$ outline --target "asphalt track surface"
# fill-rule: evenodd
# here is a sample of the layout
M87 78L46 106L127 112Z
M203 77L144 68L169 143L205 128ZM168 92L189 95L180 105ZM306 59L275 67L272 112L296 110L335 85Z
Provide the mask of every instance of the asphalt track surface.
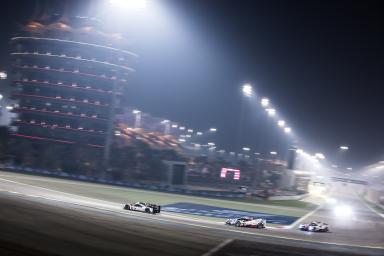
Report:
M7 173L6 177L0 174L0 255L199 255L355 255L384 255L384 219L368 207L355 193L356 187L352 185L345 186L335 185L331 196L337 200L336 204L325 204L290 227L282 228L268 228L262 230L230 227L218 222L192 219L187 215L178 215L166 213L152 215L122 210L122 204L99 200L95 197L85 197L44 188L43 181L41 186L32 186L12 178L12 174ZM297 230L298 222L307 222L314 220L330 223L331 233L310 233ZM334 205L345 205L352 207L353 211L349 216L334 216Z

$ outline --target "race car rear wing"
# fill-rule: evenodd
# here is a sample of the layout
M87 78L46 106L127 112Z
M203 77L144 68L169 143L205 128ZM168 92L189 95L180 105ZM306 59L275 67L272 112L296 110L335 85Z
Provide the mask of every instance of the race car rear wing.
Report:
M160 205L148 204L146 205L152 208L153 208L153 213L160 213L161 210L161 206Z
M153 212L156 213L160 213L161 209L161 206L159 205L153 205Z

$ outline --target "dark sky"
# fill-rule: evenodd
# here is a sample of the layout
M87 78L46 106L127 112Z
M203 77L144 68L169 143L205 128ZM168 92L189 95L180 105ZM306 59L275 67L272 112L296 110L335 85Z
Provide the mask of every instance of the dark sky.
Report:
M314 152L324 152L331 161L339 161L338 148L340 144L347 144L352 149L342 158L347 166L361 166L384 158L384 92L382 88L384 81L384 7L382 1L269 1L186 0L180 1L162 1L176 16L171 22L177 23L171 33L155 23L142 27L142 33L130 33L134 39L133 48L140 56L130 85L127 89L127 104L159 116L183 123L199 130L213 126L219 129L216 140L222 149L233 150L244 145L266 152L276 149L282 151L290 143L261 112L244 101L240 93L240 85L247 81L254 85L258 95L270 97L278 112L291 124L296 135ZM24 15L23 6L13 0L9 10L2 15L0 43L1 67L6 66L7 39L12 31L9 27L17 16Z

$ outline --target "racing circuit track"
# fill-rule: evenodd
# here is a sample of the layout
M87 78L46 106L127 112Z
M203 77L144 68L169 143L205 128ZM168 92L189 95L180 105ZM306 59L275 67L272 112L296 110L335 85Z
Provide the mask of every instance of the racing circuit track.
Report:
M331 196L337 200L336 205L342 203L351 206L353 213L347 217L335 216L333 204L324 204L289 227L281 228L269 228L262 230L230 227L214 221L192 218L187 215L178 215L164 212L158 215L152 215L122 210L122 204L97 199L97 194L91 197L78 196L68 191L66 193L44 188L44 180L49 178L39 177L41 185L30 185L17 179L19 174L0 172L0 228L0 255L7 255L205 255L353 255L384 255L384 218L368 207L355 193L356 188L352 185L344 186L336 183ZM309 233L296 230L299 222L307 222L313 219L330 223L331 233ZM67 183L71 181L57 180L57 182Z

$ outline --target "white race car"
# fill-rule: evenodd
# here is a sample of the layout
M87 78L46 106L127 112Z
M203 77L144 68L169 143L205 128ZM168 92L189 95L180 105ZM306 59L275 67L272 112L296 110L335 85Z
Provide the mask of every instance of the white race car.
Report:
M316 221L306 224L301 224L299 225L299 229L303 231L318 232L327 232L329 231L329 227L327 223L319 222L320 221Z
M265 219L250 217L241 217L239 218L229 219L224 223L227 225L232 225L238 227L244 227L261 228L265 228L266 226L266 221Z
M124 209L133 211L137 211L149 213L156 214L156 213L160 213L161 207L160 205L156 205L147 203L139 202L137 202L133 204L125 204Z

